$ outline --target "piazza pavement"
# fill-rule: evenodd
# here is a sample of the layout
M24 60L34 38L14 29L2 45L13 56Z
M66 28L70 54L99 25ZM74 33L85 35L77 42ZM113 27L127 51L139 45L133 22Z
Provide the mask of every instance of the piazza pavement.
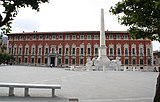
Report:
M13 97L9 97L8 94L8 88L4 88L0 87L0 102L78 102L76 101L69 101L69 99L77 99L81 102L153 102L154 95L155 93L156 81L158 74L158 72L152 72L130 71L109 71L105 72L101 71L69 71L62 68L39 67L31 66L0 66L0 82L4 82L9 83L13 82L16 83L27 83L32 84L30 83L45 84L57 84L61 85L61 89L57 89L56 92L56 97L52 98L51 95L51 90L49 89L30 89L30 96L32 97L24 97L24 89L22 88L15 88L15 96Z

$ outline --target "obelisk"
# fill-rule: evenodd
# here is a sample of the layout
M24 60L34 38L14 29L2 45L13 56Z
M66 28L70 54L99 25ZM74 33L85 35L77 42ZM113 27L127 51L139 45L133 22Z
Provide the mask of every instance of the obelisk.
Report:
M106 45L106 39L105 32L104 17L104 11L105 10L101 9L101 23L100 38L100 44L99 51L99 55L97 59L98 63L99 61L99 66L102 67L103 67L103 71L104 71L108 68L106 67L110 67L109 66L110 61L107 56L106 49L107 48Z

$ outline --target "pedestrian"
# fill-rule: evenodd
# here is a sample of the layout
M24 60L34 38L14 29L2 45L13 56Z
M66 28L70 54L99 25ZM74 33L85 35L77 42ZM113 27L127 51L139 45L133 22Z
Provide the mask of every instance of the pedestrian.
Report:
M51 63L50 65L51 69L53 66Z

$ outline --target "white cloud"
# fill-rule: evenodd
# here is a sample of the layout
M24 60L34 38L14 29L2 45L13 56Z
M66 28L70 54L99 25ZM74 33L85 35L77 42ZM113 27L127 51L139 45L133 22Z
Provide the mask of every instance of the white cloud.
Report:
M105 20L106 30L126 30L126 27L122 26L121 27L119 23L118 25L117 17L109 14L109 12L108 12L111 5L113 5L112 1L100 0L53 0L49 2L51 3L46 3L41 5L40 8L40 12L37 12L33 10L30 9L32 8L23 8L19 10L19 13L16 19L25 19L26 17L28 20L30 19L38 22L38 30L36 27L35 30L42 31L72 31L79 30L77 31L84 30L99 30L100 28L100 9L103 8L105 9ZM14 29L17 27L13 27L13 32L15 32L18 30ZM13 26L17 25L16 24L16 20L15 20L13 24ZM117 1L119 0L115 0L114 2Z
M30 8L23 8L19 9L19 12L13 23L13 32L31 31L29 32L31 32L35 30L37 31L41 31L45 32L50 31L99 31L100 29L100 9L104 7L105 15L105 30L114 31L126 31L127 27L124 26L119 24L118 21L117 17L114 15L110 15L109 10L111 6L112 6L120 0L50 0L50 2L49 3L41 4L40 8L40 12L35 11ZM154 50L157 49L154 44ZM157 43L155 45L159 46Z

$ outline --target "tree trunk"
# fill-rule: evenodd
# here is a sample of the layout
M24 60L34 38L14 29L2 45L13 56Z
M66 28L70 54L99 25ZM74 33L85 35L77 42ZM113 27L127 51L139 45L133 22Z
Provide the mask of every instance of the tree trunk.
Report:
M157 31L159 39L160 41L160 24L157 29Z
M156 90L156 91L155 95L154 100L153 102L160 102L160 71L157 79Z

